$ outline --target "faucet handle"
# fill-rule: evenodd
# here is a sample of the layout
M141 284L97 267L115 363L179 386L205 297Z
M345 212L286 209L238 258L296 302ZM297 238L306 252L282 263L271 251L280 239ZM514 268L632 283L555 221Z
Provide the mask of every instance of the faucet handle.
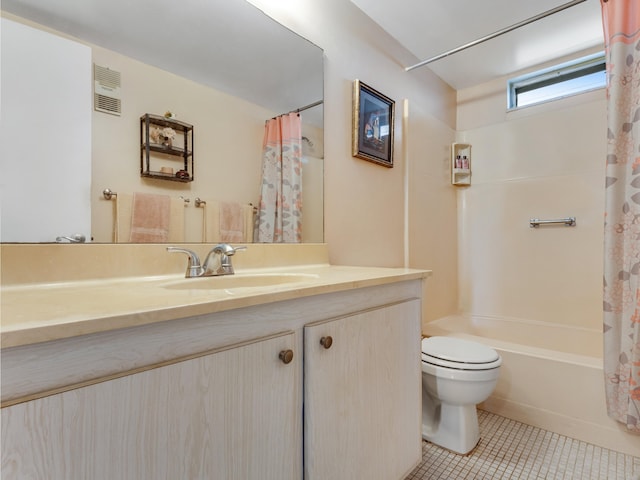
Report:
M188 260L187 269L185 275L186 278L190 278L197 277L201 275L203 270L198 256L195 252L189 249L179 247L167 246L167 251L171 253L175 252L184 253L188 256Z
M240 246L234 247L228 244L221 243L217 245L213 248L214 253L219 253L227 256L231 256L235 254L238 250L246 250L248 246Z
M211 250L205 261L204 270L204 274L206 277L211 271L215 275L223 275L234 274L234 269L231 262L231 257L239 250L244 250L248 247L244 246L232 247L231 245L224 243L220 243Z
M232 248L232 252L226 254L230 256L233 255L238 251L243 250L247 250L247 246L238 246L234 247L230 247Z

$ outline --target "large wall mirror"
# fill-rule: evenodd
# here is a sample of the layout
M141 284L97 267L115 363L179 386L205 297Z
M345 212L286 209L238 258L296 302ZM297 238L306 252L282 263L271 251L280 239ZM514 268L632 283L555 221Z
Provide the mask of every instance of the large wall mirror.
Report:
M297 110L302 120L303 203L302 242L323 242L323 50L281 25L244 0L143 0L132 2L125 0L2 0L2 110L0 176L2 219L0 230L2 242L50 242L79 233L96 242L129 241L118 234L123 225L117 200L139 193L164 195L183 202L184 242L206 241L207 216L194 200L257 205L260 197L262 150L265 120ZM140 176L140 118L147 113L161 115L171 111L177 120L193 125L194 181L184 183ZM119 111L105 113L94 108L96 66L117 76ZM46 53L57 42L79 47L80 73L70 74L75 65L65 63L75 54ZM42 36L43 47L25 51L32 41L16 41L8 36L25 29ZM90 227L76 227L73 221L83 216L87 217ZM109 200L102 194L106 188L119 194ZM74 81L57 85L59 74ZM76 166L66 164L73 155L79 156ZM34 95L43 85L48 85L47 93ZM77 104L75 96L82 99L77 113L71 105ZM36 232L48 223L49 232ZM33 53L45 58L29 57Z

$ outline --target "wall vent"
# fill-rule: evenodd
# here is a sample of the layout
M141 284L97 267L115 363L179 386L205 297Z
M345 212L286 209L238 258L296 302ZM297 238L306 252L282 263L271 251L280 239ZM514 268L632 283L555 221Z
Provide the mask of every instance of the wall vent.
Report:
M94 109L97 111L120 116L121 114L121 73L102 66L94 64Z

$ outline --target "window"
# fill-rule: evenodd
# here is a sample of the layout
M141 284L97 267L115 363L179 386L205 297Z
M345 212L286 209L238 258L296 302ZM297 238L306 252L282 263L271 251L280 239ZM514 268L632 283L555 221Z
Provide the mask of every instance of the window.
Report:
M508 109L513 109L569 96L604 87L606 83L606 67L604 53L600 53L571 62L559 65L509 80L508 85Z

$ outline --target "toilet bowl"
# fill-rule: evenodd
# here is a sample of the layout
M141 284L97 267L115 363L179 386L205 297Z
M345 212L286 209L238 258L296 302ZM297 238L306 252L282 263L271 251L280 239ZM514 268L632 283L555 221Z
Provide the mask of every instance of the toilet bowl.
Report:
M454 452L464 454L470 452L477 444L480 438L476 406L488 398L496 386L502 359L495 350L478 343L450 337L430 337L422 340L422 380L423 394L422 435L424 439Z

